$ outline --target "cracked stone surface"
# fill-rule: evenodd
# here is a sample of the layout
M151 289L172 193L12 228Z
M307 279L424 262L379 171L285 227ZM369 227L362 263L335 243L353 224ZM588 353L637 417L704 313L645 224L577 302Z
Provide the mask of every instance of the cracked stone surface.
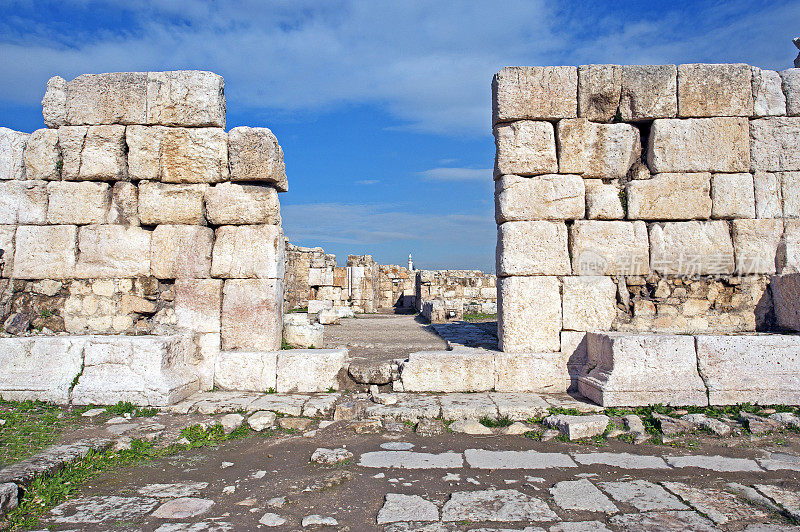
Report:
M773 485L759 484L754 487L764 495L776 503L796 519L800 519L800 494L796 489L788 489Z
M190 497L197 494L208 486L208 482L188 482L184 483L158 484L149 484L137 490L139 494L147 497L170 498Z
M378 513L377 520L378 525L397 522L422 521L438 521L439 517L439 512L436 505L420 496L416 495L406 495L394 493L390 493L386 495L384 504Z
M563 481L554 485L550 490L556 504L563 509L595 512L616 513L618 509L596 486L586 479L571 481Z
M756 507L741 500L729 492L717 489L706 488L700 489L692 487L684 483L674 482L661 482L664 487L717 524L724 524L730 521L736 521L749 518L765 519L768 515Z
M686 506L660 486L644 480L636 480L623 482L604 482L599 485L618 502L629 504L641 511L660 510L685 510Z
M538 469L576 467L575 463L568 455L557 453L543 453L535 451L494 451L479 449L467 449L464 453L467 462L472 468L481 469Z
M461 453L446 453L436 454L407 451L378 451L362 454L360 458L359 465L366 467L379 468L424 469L439 469L458 468L463 465L463 459Z
M669 467L662 457L657 456L639 455L628 453L612 453L596 452L594 453L577 453L573 455L574 460L581 464L588 465L599 464L628 469L668 469Z
M167 519L184 519L198 516L207 512L214 504L214 500L190 497L180 497L182 498L173 499L164 503L151 514L155 517Z
M54 508L50 513L50 520L55 523L85 524L112 521L125 521L137 519L150 512L159 504L159 500L154 498L136 497L102 496L94 496L66 502Z
M612 525L618 526L622 530L633 532L682 532L688 530L699 532L719 532L713 523L694 512L688 511L660 511L635 514L626 514L612 517L610 521Z
M718 456L679 456L675 457L665 457L668 464L673 467L680 468L686 468L693 467L712 470L719 472L728 472L739 471L743 472L750 471L760 471L761 469L755 461L747 459Z
M527 521L552 521L557 519L557 515L550 509L544 501L524 494L516 490L479 490L481 491L459 492L453 493L442 509L442 521L446 522L461 521L493 521L504 522Z

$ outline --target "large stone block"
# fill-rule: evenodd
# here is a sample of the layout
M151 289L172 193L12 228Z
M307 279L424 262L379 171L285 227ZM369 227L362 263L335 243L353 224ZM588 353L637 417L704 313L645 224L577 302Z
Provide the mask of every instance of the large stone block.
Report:
M498 228L497 254L497 275L501 276L520 275L564 275L570 273L570 261L567 249L567 229L565 223L545 221L520 221L501 224Z
M192 362L193 370L198 377L201 391L211 391L214 387L214 377L216 360L221 350L221 337L218 331L215 333L200 333L194 335L194 340L197 347L195 359Z
M560 332L562 328L562 310L559 278L550 276L535 276L533 277L504 277L498 279L498 344L501 351L512 353L558 351L560 347Z
M219 333L221 329L222 281L217 279L176 279L174 286L174 304L176 323L179 328L200 333Z
M753 113L752 72L748 64L683 64L678 66L678 116L687 117L749 116Z
M777 267L777 273L796 273L800 272L800 220L790 219L784 220L784 234L778 250Z
M712 184L712 197L713 203L712 218L723 219L746 218L755 218L755 196L753 175L749 173L737 173L733 174L714 174Z
M125 180L128 176L125 147L125 127L120 125L102 125L100 126L63 126L58 129L59 144L63 160L62 179L73 181L83 181L87 180L106 181Z
M14 180L12 181L0 181L0 224L14 225L19 224L37 225L46 223L47 209L48 205L47 190L45 182L39 181L24 181Z
M228 134L230 161L230 173L232 181L265 182L271 184L280 192L288 192L288 184L283 157L283 152L274 134L268 128L235 127Z
M572 273L576 275L645 275L650 272L647 227L643 221L585 221L577 220L570 229L570 254L572 258Z
M596 122L611 122L615 117L619 107L622 85L622 73L623 67L618 65L601 64L603 65L583 65L578 68L578 116Z
M778 250L783 232L784 222L779 219L739 219L732 221L732 232L735 255L735 272L740 275L754 275L775 273Z
M664 173L654 175L651 179L630 181L627 188L628 210L629 219L646 220L669 220L708 219L712 213L711 182L711 173Z
M548 67L505 67L495 74L492 84L493 94L493 123L523 119L546 120L577 117L577 100L578 78L576 66L550 66Z
M151 237L152 233L135 226L111 225L90 225L79 228L78 236L78 256L75 268L75 277L83 279L104 278L108 279L141 277L150 275Z
M673 65L624 65L622 69L622 83L619 110L620 117L624 121L637 121L661 118L669 118L677 116L677 67Z
M4 127L0 127L0 180L19 180L26 179L25 175L24 152L29 134L12 130Z
M402 363L400 376L405 392L441 392L445 393L490 391L494 389L495 383L494 351L472 350L467 352L449 351L428 351L411 353L406 361Z
M130 177L135 180L148 180L169 183L215 183L227 180L229 176L227 135L222 128L190 128L134 125L127 128L126 135L128 147L128 161Z
M622 192L618 180L607 183L600 179L585 179L584 181L586 192L586 218L591 219L609 220L622 219L625 217L625 209L622 204Z
M153 232L150 252L151 272L154 277L161 279L194 278L203 278L210 277L211 269L212 245L215 231L206 227L187 225L159 225Z
M0 277L8 278L12 276L13 269L14 249L14 240L17 227L13 225L0 225Z
M800 218L800 172L783 172L785 173L775 174L780 180L780 185L781 189L778 195L782 202L782 213L787 218Z
M757 218L779 218L783 216L781 181L781 174L770 172L756 172L754 175L754 182L755 210Z
M780 72L780 76L782 80L782 88L786 98L786 111L789 116L800 116L800 68L792 68Z
M221 226L216 231L216 238L214 243L211 273L213 277L230 278L260 278L283 279L285 266L284 261L285 243L283 233L280 226L270 225L243 225L239 226Z
M54 76L49 79L46 86L46 92L41 103L43 108L43 116L46 127L51 128L57 128L66 124L67 117L66 102L66 96L67 82L59 76Z
M80 373L82 368L85 337L52 337L43 336L22 338L0 338L0 367L4 368L0 374L0 398L9 401L38 400L65 404L69 402L69 391L75 379Z
M47 218L48 224L72 224L77 225L105 223L111 203L111 189L108 183L98 182L83 182L55 181L47 184L48 201Z
M72 225L60 225L58 226L19 226L16 233L15 246L13 277L19 279L66 279L74 276L76 260L77 227Z
M699 372L708 387L708 396L710 405L721 405L745 403L753 403L765 405L776 404L800 404L800 337L792 335L766 335L712 336L698 335L696 339Z
M495 134L497 154L497 160L496 168L498 175L509 174L525 175L526 176L553 173L558 171L554 129L551 122L523 120L495 126Z
M182 335L170 336L93 336L88 338L84 350L84 365L82 373L71 393L72 403L77 405L98 404L114 404L120 400L143 406L167 406L178 402L199 390L198 378L189 367L196 348L190 337Z
M147 98L147 72L116 72L99 74L84 74L66 83L66 125L133 124L146 123ZM45 118L48 114L48 106L45 104ZM48 93L52 90L48 82ZM47 93L44 100L48 100Z
M771 70L763 70L757 67L751 67L752 75L752 90L754 103L753 110L753 116L757 117L786 115L786 99L782 89L782 81L779 73Z
M279 279L231 279L224 282L221 325L223 350L242 350L275 351L280 349L283 324L283 282Z
M800 331L800 274L796 273L791 274L775 275L771 277L769 288L770 286L774 311L777 323L780 328L791 331Z
M112 203L108 215L107 223L114 224L119 224L139 226L138 209L138 188L135 184L128 182L115 182L112 191Z
M344 365L347 355L347 349L297 349L279 351L277 365L277 393L305 393L324 392L331 389L338 390L339 386L338 376Z
M495 182L496 220L498 224L510 221L560 220L584 218L585 211L585 193L584 180L578 175L551 174L532 177L522 177L514 175L505 175Z
M264 352L242 351L221 351L216 360L214 376L215 387L224 390L247 391L263 393L277 390L277 369L278 351Z
M567 330L582 331L598 331L609 330L617 315L616 302L617 286L610 277L602 276L586 276L572 277L563 277L563 328Z
M167 126L210 127L226 128L226 106L223 78L213 72L184 70L180 71L147 72L146 99L146 121L132 123L158 124Z
M291 321L287 319L284 323L283 334L283 340L288 344L294 348L311 349L324 347L324 325L320 323L309 323L307 319L305 322Z
M706 222L691 221L654 224L650 227L651 268L660 274L685 276L731 274L734 270L734 251L728 224L724 221L712 221Z
M27 179L36 180L61 180L61 157L58 142L58 131L51 129L38 129L31 134L27 141L24 153L25 175Z
M496 379L494 389L498 392L526 392L549 393L562 393L567 390L568 382L566 361L560 352L530 353L501 353L494 353Z
M750 145L748 137L748 120L744 118L724 117L726 118L672 119L654 120L651 130L647 153L648 166L654 173L677 172L745 172L750 171Z
M602 406L641 406L655 404L667 404L679 406L695 405L704 406L708 404L705 385L698 372L694 341L692 336L614 333L587 333L588 365L592 368L587 375L579 377L578 386L581 394Z
M144 181L139 184L138 191L138 215L141 223L147 225L170 224L205 225L204 206L204 196L207 186L203 184L168 184L148 181Z
M206 216L210 222L216 225L233 225L264 224L281 225L280 207L277 192L273 187L257 185L242 185L234 183L221 183L207 189L205 195Z
M762 171L775 172L800 170L800 152L797 148L797 140L800 136L800 117L769 117L750 121L750 152L751 170L755 172Z
M632 165L640 158L641 146L639 130L632 125L619 123L615 124L599 124L580 118L560 120L557 126L557 136L559 155L559 172L581 174L586 177L615 178L625 177Z

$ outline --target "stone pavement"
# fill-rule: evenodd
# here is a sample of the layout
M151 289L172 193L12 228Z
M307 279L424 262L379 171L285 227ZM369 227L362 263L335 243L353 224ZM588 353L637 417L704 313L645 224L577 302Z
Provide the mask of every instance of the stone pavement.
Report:
M153 531L298 530L471 531L696 530L800 530L793 525L800 516L800 484L796 471L800 465L800 438L788 434L784 453L718 447L700 452L664 446L639 446L613 441L601 447L554 441L540 442L521 437L495 436L490 438L448 433L425 438L400 422L381 434L354 435L352 421L330 422L306 436L291 436L269 439L258 437L228 442L216 449L202 448L104 475L82 490L81 496L56 507L41 524L55 530L144 530Z

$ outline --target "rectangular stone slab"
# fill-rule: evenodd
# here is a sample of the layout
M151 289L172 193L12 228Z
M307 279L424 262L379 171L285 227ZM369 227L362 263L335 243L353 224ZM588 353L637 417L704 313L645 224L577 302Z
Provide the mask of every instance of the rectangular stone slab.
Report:
M746 402L762 404L800 404L800 337L791 335L764 335L721 336L701 335L696 336L698 365L702 377L708 387L710 405L736 404Z
M277 392L282 393L306 393L323 392L339 389L338 374L344 365L347 355L347 349L293 349L279 351L277 362Z
M494 353L489 351L470 351L466 352L442 351L428 351L411 353L408 359L401 367L401 378L405 391L412 392L466 392L489 391L494 389L495 381Z
M83 354L86 337L17 337L0 339L0 396L5 400L40 400L64 404L69 401L69 390L75 378L79 375L83 362Z
M227 390L265 392L270 390L275 391L277 386L277 365L278 351L266 352L223 351L217 356L214 375L214 386L220 389Z

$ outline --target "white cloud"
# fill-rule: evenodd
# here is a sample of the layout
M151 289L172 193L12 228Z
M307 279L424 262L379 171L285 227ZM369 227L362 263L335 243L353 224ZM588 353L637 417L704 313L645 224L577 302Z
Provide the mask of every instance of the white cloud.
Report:
M381 181L380 180L372 179L369 179L365 180L359 180L355 182L355 184L360 185L373 185L377 184Z
M423 177L430 180L443 181L483 181L492 182L492 169L453 168L451 167L442 167L427 170L420 172Z

